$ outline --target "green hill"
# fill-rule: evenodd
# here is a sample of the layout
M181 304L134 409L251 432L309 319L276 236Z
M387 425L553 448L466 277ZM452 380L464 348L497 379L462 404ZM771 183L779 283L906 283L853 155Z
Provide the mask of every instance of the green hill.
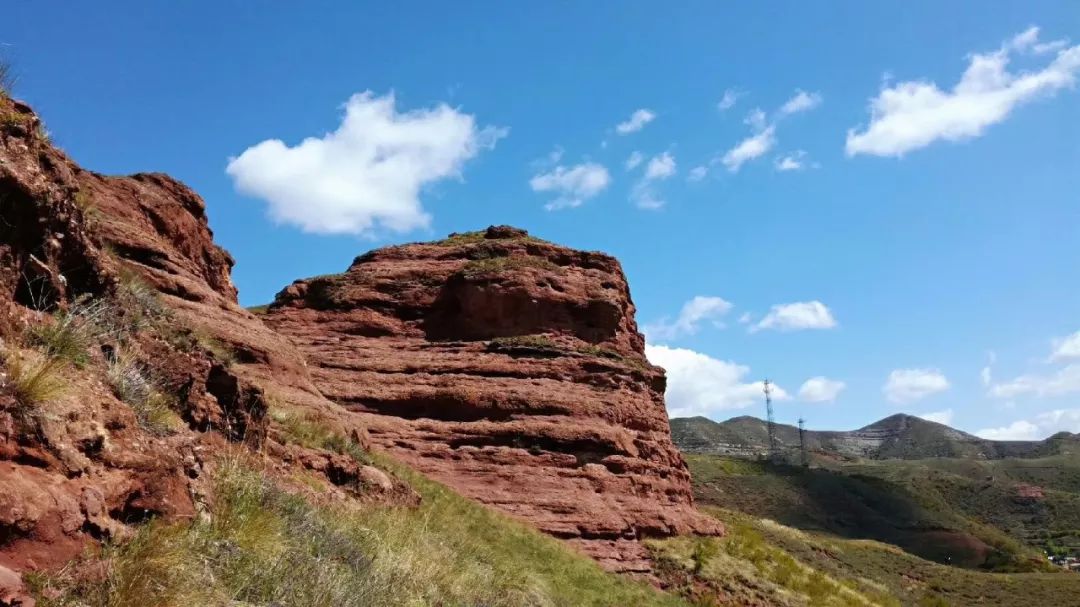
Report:
M1063 432L1042 441L995 441L980 438L944 425L906 414L896 414L853 431L805 431L804 438L807 450L815 458L849 460L861 458L874 459L973 458L985 459L1032 458L1063 454L1080 454L1080 435ZM750 416L740 416L721 422L715 422L703 417L671 419L672 437L679 448L686 453L706 453L747 457L766 455L769 449L767 426L763 420ZM784 424L775 424L775 434L778 447L792 461L797 457L800 444L799 428Z
M873 460L808 468L735 457L688 454L698 506L726 521L735 541L757 543L795 559L797 563L882 604L925 605L1006 605L1061 604L1062 597L1080 596L1080 576L1048 565L1043 549L1080 555L1080 457L1070 455L1036 459L970 460L957 459ZM678 563L688 563L694 548L667 542L660 551ZM711 570L718 587L731 587L731 579L740 579L732 561L724 574ZM687 574L695 584L709 586L712 582ZM760 573L754 580L770 579L768 573ZM744 561L755 557L739 551Z

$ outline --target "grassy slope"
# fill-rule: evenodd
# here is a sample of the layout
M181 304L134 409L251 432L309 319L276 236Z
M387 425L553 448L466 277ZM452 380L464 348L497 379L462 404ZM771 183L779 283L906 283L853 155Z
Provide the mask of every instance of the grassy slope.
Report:
M727 521L731 529L749 528L765 537L766 543L798 559L803 564L868 594L882 588L905 604L998 605L1060 604L1062 597L1080 596L1080 576L1063 572L1037 573L992 573L937 564L884 543L855 538L878 536L941 559L949 553L942 550L941 536L931 536L939 545L919 543L920 535L904 527L947 527L999 546L1021 559L1034 554L974 517L977 508L1003 508L1002 504L986 503L964 496L969 476L981 477L988 465L1000 483L1051 477L1043 486L1071 487L1075 480L1067 470L1025 462L957 462L949 460L922 462L873 462L855 468L859 475L817 470L804 473L796 469L779 469L757 462L722 457L690 455L689 460L700 505ZM943 542L954 549L954 556L964 554L964 542ZM996 496L994 490L974 493ZM1062 521L1076 514L1063 512ZM765 519L784 521L788 527ZM815 530L799 532L791 527Z
M875 539L899 546L912 553L933 560L971 567L1007 564L1014 569L1025 567L1028 560L1039 556L994 528L962 515L928 493L917 493L899 483L869 475L849 474L821 469L804 469L710 456L688 456L701 503L716 505L771 519L792 527L821 531L853 539Z
M843 473L873 476L906 488L932 508L952 511L967 519L999 529L1013 538L1038 549L1044 548L1051 541L1080 554L1080 455L1064 455L1035 459L1013 459L982 461L947 459L869 462L842 467ZM1044 496L1039 499L1025 499L1018 495L1018 483L1038 487Z
M777 523L719 509L708 508L711 512L734 527L742 526L760 534L764 542L793 556L803 564L867 596L877 598L887 596L903 605L966 607L970 605L1018 606L1071 604L1066 600L1080 595L1080 576L1063 572L1003 574L969 570L935 563L916 557L893 546L874 541L843 539L824 534L800 531Z
M254 466L240 458L222 463L215 474L215 514L210 522L145 526L132 542L106 550L110 565L105 581L92 582L62 573L33 580L41 596L56 596L38 602L43 607L73 606L100 607L271 605L323 607L422 605L547 606L674 606L686 603L637 582L602 572L594 563L551 538L474 503L392 461L378 458L379 465L407 479L424 497L420 508L392 507L380 504L315 506L278 488Z

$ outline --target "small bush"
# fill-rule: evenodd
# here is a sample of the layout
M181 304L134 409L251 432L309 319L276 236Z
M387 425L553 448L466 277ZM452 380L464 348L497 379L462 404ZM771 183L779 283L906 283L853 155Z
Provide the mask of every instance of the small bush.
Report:
M451 234L446 238L442 240L433 242L432 244L444 246L452 246L479 243L484 241L486 232L484 230L459 233L455 233Z
M537 268L553 272L561 272L561 267L546 258L531 256L505 256L470 260L462 267L461 274L467 278L474 278L491 274L498 274L517 269L526 268Z
M549 350L560 350L559 345L544 335L521 335L519 336L498 337L491 340L490 345L492 349L523 348L527 348Z
M171 434L182 426L182 421L172 408L172 399L161 391L155 383L147 374L134 356L128 352L122 352L109 362L107 378L116 396L121 400L131 406L142 427L153 434L162 435Z
M0 95L6 96L10 96L12 90L16 82L17 78L11 63L3 59L0 59Z
M45 356L26 356L17 352L9 352L4 354L4 362L7 373L5 384L11 391L19 405L19 413L24 416L36 413L43 404L63 396L68 388L68 383L61 373L61 364L58 359Z
M287 441L309 448L329 450L342 455L347 455L361 463L370 463L370 458L356 442L331 430L324 424L315 418L282 408L279 404L271 402L270 416L279 426Z
M51 322L32 326L28 332L28 341L42 349L47 356L69 362L78 367L84 367L89 360L89 349L99 338L101 330L96 324L97 318L103 310L102 304L98 303L89 305L74 305L68 310L57 313Z

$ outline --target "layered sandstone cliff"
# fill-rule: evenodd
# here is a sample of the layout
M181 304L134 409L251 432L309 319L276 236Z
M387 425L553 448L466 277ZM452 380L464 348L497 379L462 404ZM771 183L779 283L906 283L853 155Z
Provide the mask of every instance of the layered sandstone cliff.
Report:
M261 453L268 469L300 467L328 476L344 498L360 478L374 478L391 492L405 493L404 488L338 454L287 443L268 415L271 404L309 418L338 433L364 443L363 430L349 414L323 397L310 381L302 355L285 339L238 305L230 274L233 258L214 243L202 199L181 183L159 173L110 178L81 169L45 138L40 120L28 106L0 95L0 486L0 605L31 605L20 586L21 572L60 567L95 542L127 538L138 524L151 519L190 519L209 505L205 469L232 448ZM157 415L176 422L148 427L137 406L154 398Z
M483 232L454 235L444 241L382 248L357 258L345 273L297 281L280 292L263 319L273 328L291 337L308 359L314 381L323 394L356 414L366 426L372 442L469 497L501 509L581 548L613 571L646 571L651 568L640 538L692 532L719 533L718 524L693 510L688 469L672 443L663 398L665 383L663 370L647 362L626 279L616 259L601 253L576 251L536 239L513 227L492 227Z
M503 227L431 244L387 248L362 257L344 275L300 281L284 290L268 315L255 315L239 306L231 279L232 256L214 243L202 198L182 184L160 173L111 178L84 170L51 145L31 108L0 95L0 488L0 604L28 604L9 597L23 572L61 567L96 542L122 540L147 519L185 520L213 509L207 476L223 453L246 448L286 482L296 467L326 477L331 499L372 499L412 503L417 497L399 481L331 449L295 441L288 425L299 420L361 445L382 447L461 491L578 545L612 570L645 571L650 567L639 538L685 532L718 533L716 524L692 511L687 470L671 443L663 402L664 372L646 363L624 276L615 260L602 254L571 251ZM166 428L151 426L112 375L118 366L167 398L164 412L179 420ZM31 336L65 322L94 325L76 365ZM32 405L20 391L20 371L56 359L49 371L66 389Z

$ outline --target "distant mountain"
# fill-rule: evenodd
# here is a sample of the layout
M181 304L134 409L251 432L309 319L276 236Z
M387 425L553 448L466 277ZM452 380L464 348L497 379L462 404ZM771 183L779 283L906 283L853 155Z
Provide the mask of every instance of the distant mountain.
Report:
M942 424L905 414L895 414L854 431L805 431L806 450L813 458L918 459L941 457L952 458L996 459L1009 457L1032 458L1080 452L1080 434L1060 433L1041 441L998 441L983 439ZM728 455L742 457L756 457L768 454L769 443L766 422L751 416L740 416L719 423L703 417L675 418L670 421L674 441L681 450L688 453ZM789 458L798 452L800 442L798 427L777 423L775 430L777 445Z

